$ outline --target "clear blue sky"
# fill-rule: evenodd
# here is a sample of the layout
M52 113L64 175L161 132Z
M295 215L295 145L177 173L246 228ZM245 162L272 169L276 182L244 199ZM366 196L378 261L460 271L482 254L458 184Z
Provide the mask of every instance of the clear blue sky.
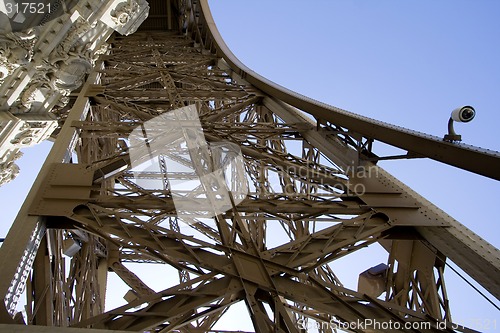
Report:
M244 1L219 0L210 2L215 21L225 41L236 56L251 69L281 85L326 103L373 118L441 137L445 134L451 110L461 105L473 105L477 112L476 118L469 124L456 124L455 128L465 143L500 151L498 135L500 118L500 0L430 0L408 1L392 0L362 1L344 0L288 1L280 0L266 1L262 0ZM383 167L449 214L497 247L500 243L498 228L500 217L494 211L500 197L499 182L429 160L404 160L380 163ZM500 320L498 311L458 278L455 274L448 270L447 279L454 319L484 332L487 321ZM378 263L380 252L368 258L363 253L335 266L338 274L346 285L355 289L357 272L346 272L356 261ZM374 151L380 155L390 155L396 151L379 143Z
M470 124L458 124L454 127L466 143L499 151L500 93L500 0L427 0L411 1L389 0L318 0L314 1L280 0L255 0L249 1L211 0L210 4L216 22L225 41L239 59L253 70L286 87L326 103L373 118L438 136L446 134L448 117L453 108L466 104L474 106L477 112L476 118ZM500 217L495 211L500 197L500 187L498 182L429 160L386 161L381 165L439 207L497 247L500 243L498 228ZM448 270L446 278L452 306L452 314L456 320L477 329L485 331L484 321L499 319L496 327L500 326L499 312ZM37 148L26 151L20 162L21 177L0 189L0 198L4 212L0 227L1 235L5 234L19 207L49 145L45 143ZM363 267L346 269L347 265L343 262L336 266L338 275L348 287L355 288L357 275ZM381 253L355 258L367 265L379 263ZM395 153L393 149L378 144L374 151L382 155Z

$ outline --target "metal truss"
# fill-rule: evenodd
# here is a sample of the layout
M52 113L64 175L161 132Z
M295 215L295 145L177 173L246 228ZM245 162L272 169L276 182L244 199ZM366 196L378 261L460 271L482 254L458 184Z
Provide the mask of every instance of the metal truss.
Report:
M256 332L302 332L306 323L316 323L320 332L333 332L336 325L374 320L395 325L396 331L442 331L435 325L446 320L448 332L454 329L445 286L445 262L451 259L494 295L499 296L498 276L500 264L497 250L471 232L376 165L371 143L375 138L357 133L329 120L317 120L249 81L213 52L218 50L206 14L194 0L185 14L187 32L139 32L127 37L114 36L109 53L101 57L71 110L38 179L1 249L2 270L0 319L4 324L22 321L14 307L26 282L26 324L155 332L219 332L213 328L231 305L244 301ZM204 177L198 188L180 199L173 196L172 180L190 181L220 170L219 155L197 149L204 143L174 146L176 138L171 138L173 149L157 151L152 139L139 157L132 156L130 134L154 118L186 106L196 108L207 144L226 142L239 146L244 162L242 170L249 189L244 199L212 217L205 217L217 200L214 179ZM371 269L366 285L361 283L357 291L344 288L329 264L377 242L387 250L388 261ZM153 264L176 272L176 282L157 291L141 279L142 271L132 270L132 265ZM110 310L105 308L110 271L116 274L130 289L126 305ZM201 215L179 216L176 199L190 203L198 192L205 194L207 204L194 207ZM157 167L137 174L133 169L133 162L155 155ZM169 169L168 159L192 168L177 172ZM241 179L230 178L229 190L241 187ZM347 330L366 333L374 328L357 326ZM419 329L415 322L432 324ZM169 137L159 129L155 135Z

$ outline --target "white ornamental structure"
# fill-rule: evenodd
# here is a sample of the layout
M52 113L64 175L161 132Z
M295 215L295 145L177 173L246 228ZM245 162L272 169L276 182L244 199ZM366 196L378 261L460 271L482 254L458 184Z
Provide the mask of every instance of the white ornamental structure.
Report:
M0 186L13 179L20 170L14 162L22 155L20 149L42 142L58 129L59 122L65 118L65 113L70 109L75 98L72 93L77 91L85 80L97 57L107 51L106 39L115 31L123 35L133 34L148 15L150 5L144 0L54 0L37 3L34 8L24 7L14 0L7 0L0 5Z

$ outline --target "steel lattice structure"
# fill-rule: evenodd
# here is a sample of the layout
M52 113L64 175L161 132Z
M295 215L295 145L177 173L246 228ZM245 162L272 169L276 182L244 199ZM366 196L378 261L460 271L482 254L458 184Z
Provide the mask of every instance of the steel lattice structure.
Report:
M27 324L158 332L210 332L229 306L241 301L246 304L256 332L301 332L299 321L348 323L373 318L383 322L448 322L447 329L453 332L444 276L446 260L452 260L493 295L499 297L499 251L376 165L376 156L370 147L376 139L498 180L499 154L451 143L355 115L311 100L278 87L248 70L232 56L217 33L205 0L186 2L167 1L169 31L139 31L128 37L113 36L109 52L100 58L65 121L47 161L1 250L1 322L20 323L20 315L15 316L15 305L26 283L27 305ZM249 187L245 199L211 218L179 217L169 183L175 179L187 181L211 174L221 167L215 152L180 145L165 153L144 149L142 157L131 157L131 131L162 115L187 106L195 107L208 144L227 142L238 146L243 157L242 170ZM378 242L388 251L388 262L372 275L372 282L356 291L343 287L328 263ZM178 281L158 293L140 279L140 274L131 270L129 263L152 263L178 271ZM116 309L104 310L108 272L114 272L131 288L127 305ZM145 159L154 153L159 167L138 174L133 172L133 161ZM168 158L190 166L189 171L172 173L167 180ZM217 200L209 183L202 181L199 187L211 203ZM278 228L283 236L279 245L268 245ZM240 187L237 177L230 178L229 190ZM476 160L455 158L457 151ZM440 331L436 326L412 331ZM319 330L330 333L334 329L326 326ZM64 256L74 249L70 260Z

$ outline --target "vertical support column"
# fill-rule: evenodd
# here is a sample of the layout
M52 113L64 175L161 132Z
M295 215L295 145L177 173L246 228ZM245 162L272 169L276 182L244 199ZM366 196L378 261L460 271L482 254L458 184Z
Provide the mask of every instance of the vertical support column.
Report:
M72 155L73 150L76 144L77 136L76 129L70 126L72 122L84 119L89 108L89 103L86 92L90 85L98 81L98 73L94 70L89 77L67 118L65 123L44 164L14 222L0 250L0 267L2 267L2 273L0 277L0 298L4 301L0 302L0 323L13 323L13 318L16 313L16 306L20 296L24 290L28 275L32 268L33 261L40 245L40 241L45 233L45 222L37 216L29 215L30 207L35 200L39 190L49 172L52 163L68 162ZM97 62L95 68L99 71L102 62Z

